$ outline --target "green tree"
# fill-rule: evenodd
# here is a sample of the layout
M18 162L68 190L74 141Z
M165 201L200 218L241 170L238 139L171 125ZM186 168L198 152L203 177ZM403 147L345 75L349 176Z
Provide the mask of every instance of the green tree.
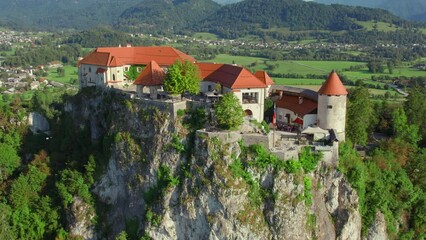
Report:
M164 80L164 86L166 91L171 94L175 95L184 93L185 91L192 94L199 94L199 89L200 75L198 67L194 64L188 61L183 62L177 61L172 65L170 66Z
M115 238L115 240L127 240L128 238L128 236L126 232L124 231L120 232Z
M20 165L20 158L17 154L16 150L12 147L4 143L0 143L0 182L8 178L13 171Z
M393 74L394 66L392 61L388 61L387 63L387 67L389 72L389 74Z
M65 69L61 67L58 67L57 69L57 73L59 77L64 77L65 75Z
M354 144L365 145L368 139L368 130L373 124L375 120L373 112L373 105L369 98L369 94L368 89L362 86L358 86L353 90L349 94L349 102L347 112L347 124L346 128L347 136Z
M0 203L0 239L16 239L16 238L15 234L10 224L11 213L11 209L9 206L2 203Z
M412 88L409 95L408 94L407 99L404 105L404 109L406 113L407 120L410 124L414 124L418 126L426 126L426 101L424 101L426 98L426 87L415 86L417 87ZM426 138L426 127L422 127L420 130L423 140L423 144L425 144Z
M417 147L417 143L421 138L419 135L419 127L416 125L410 124L407 122L407 118L405 112L402 108L398 108L393 111L392 115L393 125L393 131L396 137L401 139Z
M243 119L244 115L243 110L238 98L232 93L226 93L221 99L218 103L216 109L216 115L219 127L223 129L235 129L239 127L243 123Z

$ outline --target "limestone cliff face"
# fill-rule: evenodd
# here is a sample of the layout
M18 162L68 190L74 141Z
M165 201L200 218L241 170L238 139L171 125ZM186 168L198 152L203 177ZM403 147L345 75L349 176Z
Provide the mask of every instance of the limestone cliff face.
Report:
M242 178L234 175L231 169L235 160L243 156L239 142L224 143L199 132L193 138L182 124L181 117L172 118L167 109L155 108L139 102L132 102L103 93L92 96L82 96L82 101L68 104L66 109L76 121L89 128L94 141L108 136L112 139L109 158L106 162L103 174L96 182L92 192L97 196L98 204L104 205L102 216L97 222L109 231L97 233L98 238L112 239L120 232L126 230L129 236L149 236L155 239L347 239L361 239L361 220L356 192L337 169L322 162L313 174L291 174L268 167L262 170L249 166L249 171L259 186L260 192L254 191L252 186ZM304 178L312 179L312 203L308 203L304 198L305 191ZM179 143L187 147L185 151L179 148ZM255 198L252 194L260 194L261 198Z

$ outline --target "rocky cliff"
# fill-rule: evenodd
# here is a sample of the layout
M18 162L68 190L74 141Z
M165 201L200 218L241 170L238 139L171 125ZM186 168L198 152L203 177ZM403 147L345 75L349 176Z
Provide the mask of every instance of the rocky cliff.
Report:
M136 100L128 100L115 94L96 91L89 94L79 94L78 99L67 104L65 109L73 119L76 125L89 131L93 141L109 139L109 156L104 162L101 175L96 179L92 192L98 200L98 233L83 235L87 239L112 239L124 230L130 239L150 238L157 239L361 239L361 222L357 193L337 169L323 162L318 164L315 171L307 174L300 170L292 173L270 164L259 165L251 164L259 159L256 154L248 153L247 148L242 142L223 143L216 138L211 138L203 132L195 132L186 121L192 117L190 113L172 118L166 108L154 107ZM93 227L88 224L78 224L76 219L71 225L82 227L73 232L90 232ZM90 222L83 218L81 221Z

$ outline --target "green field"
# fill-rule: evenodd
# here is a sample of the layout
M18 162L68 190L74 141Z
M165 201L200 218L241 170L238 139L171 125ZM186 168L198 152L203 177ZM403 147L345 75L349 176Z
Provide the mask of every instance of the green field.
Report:
M202 32L198 32L193 35L193 37L197 39L210 40L216 40L218 39L217 35L210 33Z
M66 65L63 67L65 71L65 76L61 77L59 76L57 72L57 68L50 68L48 72L48 79L51 80L67 84L70 84L70 79L76 79L78 80L77 67L73 66ZM79 81L75 81L74 85L76 85L79 83L77 82Z
M266 58L249 57L245 56L233 56L226 54L219 54L213 59L207 61L210 62L221 63L232 64L234 63L240 65L248 65L252 63L258 61L256 62L263 63L264 61L268 61L268 59Z
M367 21L356 21L356 23L362 26L367 30L372 30L376 27L378 31L390 32L391 31L395 31L399 28L395 25L390 23L381 22Z
M371 80L372 76L388 75L393 77L397 77L401 76L410 77L426 76L426 71L423 71L412 68L407 63L401 66L394 67L393 74L389 74L385 65L385 72L380 74L381 73L374 74L369 72L365 62L335 61L291 61L293 60L285 61L271 61L265 58L238 56L232 56L225 54L220 54L208 62L226 63L230 64L234 63L248 68L253 71L258 70L267 70L276 74L298 74L305 75L309 74L324 75L328 74L333 69L339 73L344 75L349 79L353 81L360 79L367 81ZM346 71L352 66L358 66L362 65L366 66L357 71ZM268 65L274 65L272 70L268 69Z
M351 66L362 65L366 63L360 62L332 61L291 61L293 60L285 61L271 61L266 58L251 57L243 56L233 56L225 54L219 54L213 59L208 61L211 62L233 64L233 63L258 70L268 70L268 69L265 63L275 66L273 73L279 73L283 74L290 73L294 73L306 75L307 74L319 74L317 75L328 74L332 70L340 71Z
M371 79L372 76L376 76L387 75L394 77L402 76L409 77L415 77L426 76L426 71L422 71L417 69L406 66L401 66L403 67L397 67L393 70L393 74L389 74L388 70L386 68L384 73L380 74L380 73L375 74L368 72L368 68L366 67L358 71L344 71L343 74L344 74L351 79Z
M319 86L326 80L316 79L306 79L288 78L274 78L274 80L275 84L282 85L295 85L293 86L300 85L305 85L303 86L310 85L315 85Z

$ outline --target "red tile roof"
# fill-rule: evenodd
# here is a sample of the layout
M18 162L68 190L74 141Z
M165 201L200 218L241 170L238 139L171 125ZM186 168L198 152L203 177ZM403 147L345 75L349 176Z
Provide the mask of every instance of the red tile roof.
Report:
M107 71L107 69L101 68L97 68L96 73L98 74L103 73Z
M254 74L255 76L267 85L270 86L268 85L273 85L274 83L274 82L266 72L267 71L256 71Z
M208 81L219 83L224 86L230 88L234 89L249 88L267 88L266 84L255 76L248 70L242 67L226 64L204 63L197 63L196 65L198 66L203 80Z
M283 97L275 103L278 108L283 108L288 109L294 112L300 116L304 116L304 115L315 112L317 108L317 102L307 98L303 98L303 102L299 104L299 96L295 95L289 95L285 93L284 93Z
M329 75L327 80L323 83L322 87L320 88L318 92L319 94L328 95L347 95L348 93L346 89L342 83L339 77L335 71L333 70Z
M188 55L172 47L158 46L152 46L150 47L118 47L98 48L92 52L86 57L79 61L79 65L82 64L89 64L93 65L114 67L118 66L129 65L146 65L152 60L157 62L161 66L168 66L173 64L177 60L187 60L191 62L195 62L195 59Z
M164 78L165 74L163 70L155 61L151 61L137 78L134 83L136 85L153 86L158 85L162 85L163 83Z

